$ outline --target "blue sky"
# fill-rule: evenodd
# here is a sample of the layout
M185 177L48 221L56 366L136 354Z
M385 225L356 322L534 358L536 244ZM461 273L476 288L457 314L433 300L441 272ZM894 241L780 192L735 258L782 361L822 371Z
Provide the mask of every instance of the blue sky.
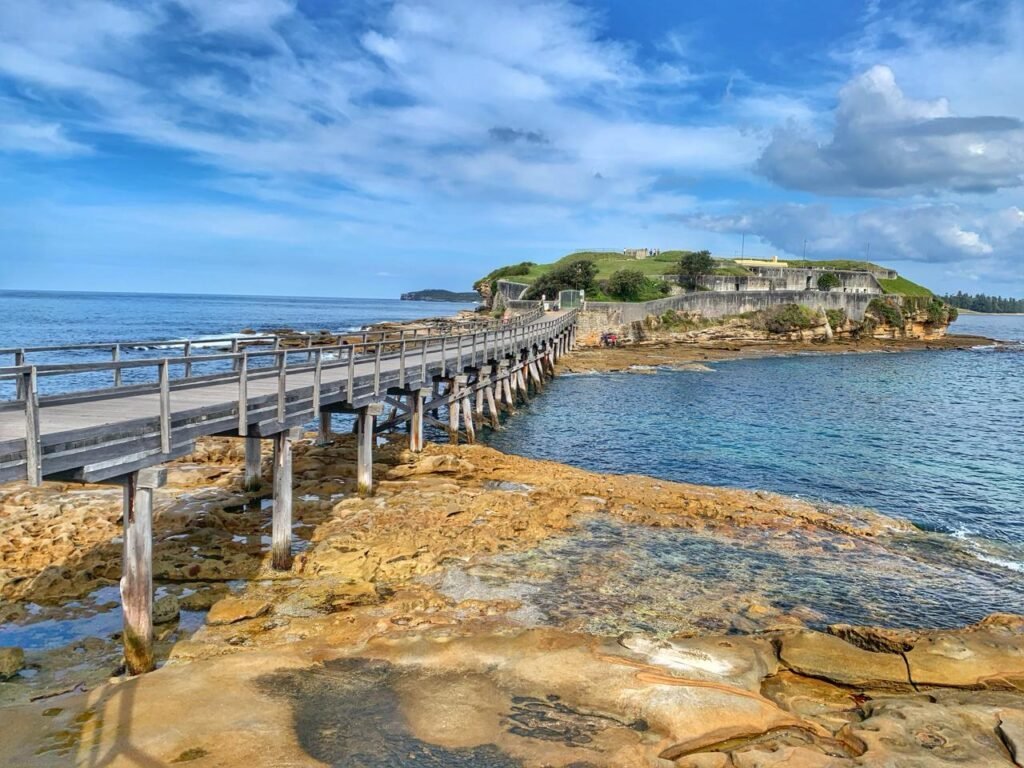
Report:
M389 2L374 0L17 0L0 6L0 288L217 292L296 295L385 296L424 287L468 288L474 278L505 262L550 260L578 248L708 248L718 255L755 254L822 258L871 257L939 290L983 291L1024 296L1024 8L1021 2L723 0L719 2L441 0Z

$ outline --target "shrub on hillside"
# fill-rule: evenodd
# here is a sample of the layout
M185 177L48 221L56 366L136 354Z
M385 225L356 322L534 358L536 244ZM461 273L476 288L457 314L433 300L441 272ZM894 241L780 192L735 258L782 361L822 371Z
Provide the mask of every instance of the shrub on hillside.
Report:
M944 324L953 321L956 317L956 309L947 304L943 300L936 298L932 298L926 309L927 315L926 323L931 324Z
M599 284L601 291L613 300L637 302L654 300L668 295L672 287L664 280L656 280L648 277L638 270L624 269L614 272L609 279Z
M830 327L834 330L839 329L846 325L847 315L845 309L830 309L825 311Z
M833 272L825 272L818 277L817 284L820 291L829 291L834 288L838 287L843 283L837 274Z
M518 264L505 266L494 270L486 276L476 281L473 286L473 289L479 291L482 286L486 283L491 285L493 295L494 286L499 279L522 276L528 274L530 270L535 265L533 262L525 261Z
M889 299L873 298L866 309L866 315L895 328L902 328L905 323L903 313L899 305Z
M819 320L816 311L804 305L792 304L786 304L763 311L762 319L765 329L772 333L786 333L794 331L807 329L815 326Z
M604 291L610 296L625 301L638 301L643 293L648 281L645 275L640 270L622 269L613 273L608 280Z
M592 260L580 259L560 266L543 275L535 281L525 295L526 299L539 299L543 295L553 299L563 290L582 290L589 293L593 291L598 268Z

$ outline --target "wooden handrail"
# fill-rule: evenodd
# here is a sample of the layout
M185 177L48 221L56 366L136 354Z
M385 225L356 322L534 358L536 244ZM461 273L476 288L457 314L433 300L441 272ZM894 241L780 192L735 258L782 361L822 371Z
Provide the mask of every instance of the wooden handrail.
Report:
M277 359L277 367L296 371L309 368L309 363L301 361L293 367L287 361L288 351L284 349L261 350L248 348L236 353L203 354L177 358L157 358L127 361L115 359L110 362L26 365L0 368L0 380L15 378L18 383L16 401L24 399L23 374L31 369L35 376L59 376L113 370L116 384L112 389L86 390L86 392L134 391L151 385L142 384L122 385L121 371L128 369L156 367L159 373L165 370L170 388L170 367L180 365L186 374L183 378L175 379L175 384L203 381L192 376L194 365L230 361L235 374L244 363L247 377L253 370L249 364L250 358L273 356ZM350 394L356 359L371 351L374 356L374 391L380 393L380 362L384 358L383 349L386 345L398 345L401 360L407 358L408 342L386 339L374 342L316 346L318 365L321 369L342 366L342 358L348 358ZM518 323L495 327L492 337L495 357L499 347L526 343L527 339L542 338L554 325L568 326L577 314L574 310L556 320L549 320L538 323ZM440 351L442 374L447 375L449 364L449 334L417 338L421 343L419 366L424 377L430 350ZM461 371L464 358L464 334L455 334L457 343L456 358L457 371ZM474 350L478 345L478 337L482 337L484 355L491 329L486 328L471 335L471 343ZM323 353L333 351L338 352L338 363L323 363ZM118 358L122 344L111 346L113 357ZM407 364L399 367L403 386ZM275 366L263 366L254 370L270 372ZM472 364L476 364L476 353L472 352ZM219 374L213 373L206 378L214 378ZM62 398L74 393L61 393ZM530 316L541 316L540 311Z

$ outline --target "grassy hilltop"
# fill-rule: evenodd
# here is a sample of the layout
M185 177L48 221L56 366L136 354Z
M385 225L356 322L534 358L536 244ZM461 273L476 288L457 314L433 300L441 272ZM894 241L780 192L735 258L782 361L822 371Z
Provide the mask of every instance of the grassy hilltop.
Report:
M638 288L635 300L645 301L666 295L668 286L662 285L661 277L678 275L680 260L691 251L667 250L643 259L628 257L620 252L592 251L573 252L553 262L544 264L525 262L499 267L477 281L473 288L484 293L500 279L532 285L551 272L569 267L576 262L589 261L595 265L594 287L588 294L594 301L609 297L609 281L613 281L616 274L625 271L641 273L647 281ZM885 268L870 262L855 260L787 260L790 267L810 267L843 270L877 270ZM913 296L932 296L932 291L903 277L892 279L878 279L885 293ZM740 276L753 274L750 270L732 260L715 258L711 274Z

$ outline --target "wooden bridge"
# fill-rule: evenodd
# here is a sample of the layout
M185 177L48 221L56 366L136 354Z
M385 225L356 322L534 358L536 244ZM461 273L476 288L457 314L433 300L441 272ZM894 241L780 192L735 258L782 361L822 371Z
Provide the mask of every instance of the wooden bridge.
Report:
M541 388L557 359L575 343L576 311L546 312L538 307L505 322L456 324L446 333L404 330L349 333L343 343L293 348L278 335L224 339L232 351L210 354L201 348L212 341L128 342L0 349L0 355L13 356L14 366L0 368L0 382L6 381L15 397L0 402L0 483L23 480L34 486L46 480L118 484L124 487L124 553L121 586L126 664L132 674L152 669L152 491L163 484L166 473L159 465L192 452L197 438L215 435L245 438L245 483L249 490L260 484L261 440L273 440L274 462L271 560L275 569L291 568L292 444L303 426L318 420L320 441L330 439L332 412L354 413L357 437L357 481L360 493L372 493L374 436L407 423L411 450L422 451L424 422L445 428L452 440L473 440L480 424L496 426L500 407L511 408L518 398ZM40 380L52 376L91 381L109 374L110 386L40 395ZM48 358L85 352L110 352L110 361L32 364L30 357L45 354ZM122 360L121 351L142 346L181 349L179 356L140 360ZM124 383L148 372L148 382ZM438 419L442 408L448 420Z

